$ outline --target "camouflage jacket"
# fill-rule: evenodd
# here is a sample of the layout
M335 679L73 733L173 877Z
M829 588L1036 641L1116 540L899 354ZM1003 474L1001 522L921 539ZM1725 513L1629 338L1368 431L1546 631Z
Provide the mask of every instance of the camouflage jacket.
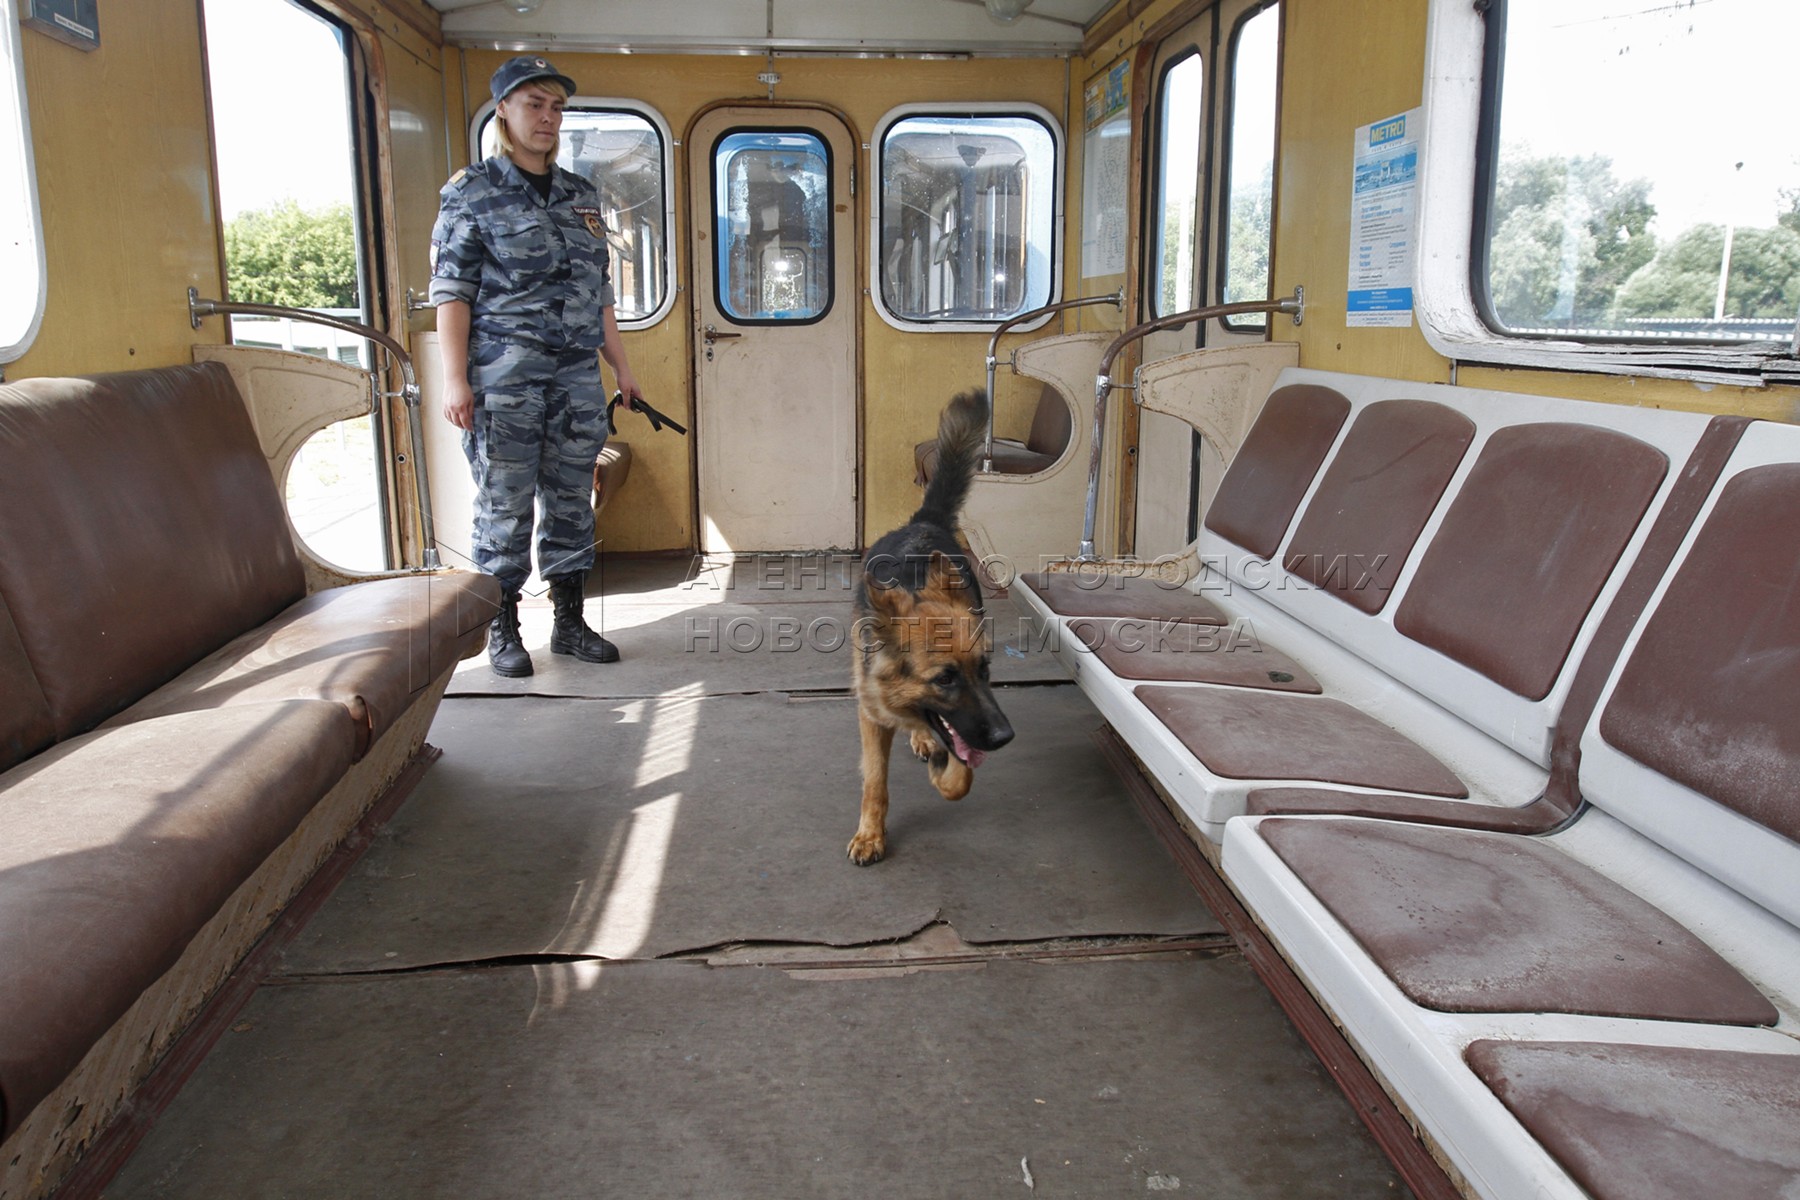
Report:
M508 158L497 155L456 174L440 192L440 212L432 234L431 303L461 299L471 306L471 337L560 349L597 349L604 341L602 308L615 302L598 192L587 180L557 166L547 204Z

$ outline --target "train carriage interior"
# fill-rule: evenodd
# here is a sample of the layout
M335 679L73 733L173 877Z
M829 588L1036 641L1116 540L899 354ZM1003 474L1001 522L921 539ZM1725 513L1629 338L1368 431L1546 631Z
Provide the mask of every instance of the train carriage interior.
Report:
M1782 0L0 0L0 1200L156 1197L1342 1197L1793 1200L1800 1189L1800 179L1788 64L1800 10ZM443 307L440 206L474 166L510 155L490 79L520 59L571 79L553 155L606 257L618 342L579 366L620 402L598 456L564 452L594 531L573 600L619 661L567 653L568 572L554 561L503 585L477 500L488 445L451 422L470 305ZM959 555L919 558L908 587L870 549L949 495ZM535 287L573 287L567 234L526 220ZM530 673L500 673L490 654L514 613ZM991 692L986 742L961 722ZM559 301L527 319L565 330Z

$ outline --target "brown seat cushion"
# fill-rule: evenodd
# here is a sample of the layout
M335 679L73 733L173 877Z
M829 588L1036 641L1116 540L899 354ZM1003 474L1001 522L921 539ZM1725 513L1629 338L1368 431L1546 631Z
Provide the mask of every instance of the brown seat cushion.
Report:
M314 701L293 701L176 715L83 735L57 745L0 777L0 1049L0 1137L14 1130L29 1110L62 1080L89 1048L176 959L197 932L349 769L358 732L342 706Z
M285 510L245 407L225 366L212 363L75 379L33 379L0 387L0 511L19 518L0 521L0 585L61 739L86 730L158 687L221 645L267 620L304 596L304 576L288 528Z
M1470 1067L1582 1188L1597 1200L1693 1200L1697 1197L1788 1197L1800 1195L1800 1055L1630 1044L1482 1040L1471 1042L1464 1057Z
M0 596L0 771L4 771L52 743L55 733L48 702L39 685L4 600Z
M1280 651L1264 645L1250 631L1192 622L1151 621L1138 618L1110 619L1079 618L1069 621L1068 632L1093 652L1114 674L1126 679L1205 683L1317 694L1322 689L1311 673Z
M1270 818L1257 827L1266 842L1414 1004L1451 1012L1552 1012L1764 1026L1777 1020L1776 1008L1749 981L1696 936L1648 902L1539 839L1385 821Z
M1052 385L1047 383L1041 389L1032 424L1025 443L1027 449L1037 454L1047 456L1052 460L1059 458L1069 445L1073 435L1073 414L1069 405Z
M325 699L343 705L361 729L358 757L409 707L414 696L462 658L479 652L485 644L485 627L498 609L499 584L492 576L467 571L374 580L320 591L295 604L269 622L237 638L107 723L111 726L185 712L290 699Z
M1271 558L1350 410L1349 401L1333 389L1304 383L1282 387L1270 395L1224 475L1204 522L1207 528L1265 559Z
M632 463L632 451L629 443L608 439L596 461L594 477L594 507L597 514L608 503L628 479Z
M1601 718L1604 740L1644 764L1795 841L1800 841L1800 580L1800 464L1784 463L1747 470L1730 479L1635 647Z
M1209 770L1225 778L1303 780L1464 798L1468 791L1457 776L1430 754L1393 729L1345 703L1329 698L1210 688L1185 688L1147 684L1135 688L1135 695Z
M1531 700L1548 695L1597 596L1636 529L1667 472L1667 457L1658 449L1617 431L1582 424L1537 423L1501 429L1490 437L1431 542L1395 615L1396 629Z
M1072 436L1072 416L1068 405L1051 385L1045 384L1041 392L1026 441L996 438L993 444L993 472L1001 474L1026 475L1039 473L1054 465L1067 448ZM915 444L915 484L921 487L928 483L937 465L939 450L934 439Z
M1358 415L1314 494L1289 543L1284 565L1290 572L1369 614L1381 612L1416 542L1473 439L1476 427L1468 417L1443 405L1419 400L1390 400L1369 405Z
M1049 468L1056 461L1057 455L1035 452L1015 440L996 439L994 446L993 469L995 473L1017 475L1035 474ZM936 439L915 445L915 483L920 486L928 483L937 466L940 451Z
M1043 572L1024 575L1020 579L1060 617L1129 618L1162 622L1188 622L1220 626L1230 623L1228 615L1211 601L1174 584L1146 575L1098 575L1079 572Z

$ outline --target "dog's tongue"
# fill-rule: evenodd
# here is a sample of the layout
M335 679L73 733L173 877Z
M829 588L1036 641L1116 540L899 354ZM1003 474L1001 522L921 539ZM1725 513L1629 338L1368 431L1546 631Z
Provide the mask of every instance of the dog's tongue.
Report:
M972 769L979 767L985 759L985 752L972 749L953 728L949 729L953 745L953 751L957 757Z

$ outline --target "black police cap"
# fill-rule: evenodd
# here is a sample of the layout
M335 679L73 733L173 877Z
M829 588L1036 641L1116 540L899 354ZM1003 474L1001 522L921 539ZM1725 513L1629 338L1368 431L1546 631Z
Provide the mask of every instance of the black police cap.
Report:
M492 76L490 88L493 99L499 102L521 85L539 79L552 79L560 83L568 93L573 94L577 89L573 79L558 72L548 60L540 56L522 55L507 60Z

